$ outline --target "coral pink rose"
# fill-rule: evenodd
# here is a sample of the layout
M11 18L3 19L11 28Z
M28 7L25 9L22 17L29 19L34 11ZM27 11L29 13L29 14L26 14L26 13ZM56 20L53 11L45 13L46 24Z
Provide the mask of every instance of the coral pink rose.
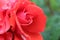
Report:
M2 25L0 26L0 38L1 40L43 40L42 35L40 34L40 32L43 32L46 24L46 17L42 9L39 7L37 5L31 2L30 0L19 0L17 1L17 0L3 0L3 1L0 1L1 3L0 3L0 10L1 11L0 14L1 15L0 18L2 21L0 21L0 25ZM7 4L9 4L7 5ZM7 3L8 2L8 3ZM6 10L6 11L5 10ZM9 35L8 35L9 34Z

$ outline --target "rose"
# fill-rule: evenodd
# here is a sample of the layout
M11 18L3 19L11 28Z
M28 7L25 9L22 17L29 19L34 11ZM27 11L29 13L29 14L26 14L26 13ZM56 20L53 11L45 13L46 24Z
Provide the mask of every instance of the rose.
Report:
M22 6L20 5L17 6L19 7L15 10L14 10L13 14L14 12L16 22L17 24L17 29L18 27L17 31L19 34L24 36L27 37L26 35L28 35L28 37L32 37L29 39L34 40L42 40L42 38L40 34L39 36L39 32L43 32L45 27L46 21L46 17L43 12L43 10L34 4L28 1L25 1L24 4L22 3L21 2ZM22 35L21 33L22 31ZM35 36L35 37L34 38L34 36ZM37 39L37 37L38 37L38 38Z
M4 4L3 6L0 5L0 9L3 12L3 14L0 14L1 15L1 19L4 13L5 13L5 17L2 18L5 19L3 22L3 23L0 22L2 24L4 23L4 25L2 25L2 28L1 28L3 33L1 33L1 31L0 31L1 35L0 35L1 37L0 38L1 38L1 40L4 40L5 39L5 40L8 40L9 39L9 40L43 40L43 38L42 38L41 34L39 34L39 32L43 32L44 31L45 25L46 24L46 16L44 14L43 10L34 4L34 3L30 2L30 0L18 0L18 1L16 1L14 0L13 2L10 0L8 1L9 4L11 5L7 6L7 4ZM6 24L6 25L9 25L9 26L4 26ZM3 3L1 3L2 4L4 3L2 0ZM10 38L7 38L7 36ZM8 2L7 1L5 3ZM12 6L11 4L13 4ZM4 6L4 5L6 5L6 6ZM6 7L5 9L4 7ZM7 11L5 11L6 9ZM4 10L5 12L3 12ZM5 24L4 22L6 22ZM7 35L10 34L10 35ZM9 24L9 23L11 23ZM5 28L7 28L5 29ZM6 30L4 31L4 30ZM5 33L3 34L3 33ZM13 34L11 35L11 34ZM4 35L6 35L4 36ZM15 1L15 2L14 1ZM1 12L0 12L1 13ZM6 18L6 19L5 18Z

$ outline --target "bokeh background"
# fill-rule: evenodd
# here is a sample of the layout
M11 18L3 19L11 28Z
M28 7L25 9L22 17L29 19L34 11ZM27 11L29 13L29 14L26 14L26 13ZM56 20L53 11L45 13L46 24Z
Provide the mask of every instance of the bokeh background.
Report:
M44 38L44 40L60 40L60 0L30 0L36 3L37 5L43 9L47 17L47 22L45 30L42 34Z

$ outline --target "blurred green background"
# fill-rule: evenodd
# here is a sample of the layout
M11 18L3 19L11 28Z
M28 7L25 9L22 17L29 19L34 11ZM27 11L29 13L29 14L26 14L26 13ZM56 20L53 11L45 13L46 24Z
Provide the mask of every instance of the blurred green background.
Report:
M30 0L32 1L36 3L36 4L42 8L47 16L47 21L46 28L44 32L42 34L44 38L44 40L60 40L60 0Z

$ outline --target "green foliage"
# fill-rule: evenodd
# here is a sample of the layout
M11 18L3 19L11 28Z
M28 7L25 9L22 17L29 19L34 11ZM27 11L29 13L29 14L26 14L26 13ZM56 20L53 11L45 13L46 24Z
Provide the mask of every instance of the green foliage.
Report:
M52 40L58 40L60 36L60 16L56 15L55 15L53 16L52 16L48 19L47 24L47 26L45 32L44 31L43 35L45 39L45 40L49 40L47 39ZM47 36L46 37L46 35L47 35Z
M50 0L50 4L53 10L60 11L60 0Z
M42 8L47 16L47 21L46 28L44 32L42 34L44 38L44 40L60 40L60 0L31 0L34 2L40 7Z

